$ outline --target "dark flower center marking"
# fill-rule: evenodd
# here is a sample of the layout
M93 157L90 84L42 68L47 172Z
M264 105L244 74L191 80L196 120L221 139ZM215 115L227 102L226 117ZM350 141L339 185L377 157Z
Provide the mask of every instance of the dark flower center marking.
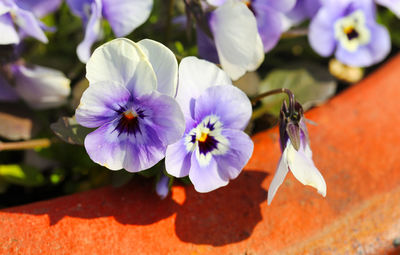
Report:
M207 133L202 132L200 137L197 139L198 143L199 150L201 154L205 155L210 152L217 148L218 142L215 138Z
M356 29L352 26L344 28L344 32L346 35L349 41L350 40L355 39L359 37L359 34Z
M121 108L118 112L120 114L120 118L116 127L114 130L116 130L119 132L118 136L119 136L124 133L128 135L128 136L133 134L136 138L137 133L142 134L142 132L140 128L139 121L145 117L144 112L144 111L140 109L134 110L127 110L126 108L122 107Z

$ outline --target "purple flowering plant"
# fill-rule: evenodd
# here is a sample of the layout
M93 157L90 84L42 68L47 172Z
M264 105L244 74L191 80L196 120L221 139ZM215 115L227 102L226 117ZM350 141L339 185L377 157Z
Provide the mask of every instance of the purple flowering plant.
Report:
M324 170L314 163L310 143L310 137L306 125L305 111L314 105L321 103L333 95L338 84L345 89L400 48L399 0L281 0L65 0L0 0L0 126L0 148L0 192L12 197L24 197L25 189L15 193L15 187L30 187L33 192L46 190L46 198L107 185L122 186L135 177L140 182L153 181L154 192L162 199L168 199L170 188L177 183L192 184L195 191L203 193L225 188L233 180L240 177L255 150L251 135L279 123L281 154L276 169L270 169L271 179L268 189L268 204L279 197L278 189L290 172L301 184L313 187L325 198L328 184L324 180ZM0 207L15 205L20 199L10 199ZM288 94L287 99L277 94Z

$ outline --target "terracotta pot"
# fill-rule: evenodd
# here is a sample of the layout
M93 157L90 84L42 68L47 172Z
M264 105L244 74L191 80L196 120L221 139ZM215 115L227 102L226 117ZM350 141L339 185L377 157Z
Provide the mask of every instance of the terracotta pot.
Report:
M322 254L400 254L400 249L394 246L394 240L400 241L400 133L398 128L400 124L400 88L399 84L400 56L397 56L375 73L322 106L309 111L305 116L319 124L309 128L315 163L325 178L327 185L327 197L323 198L311 188L302 186L290 173L269 207L266 202L267 190L280 156L277 128L254 136L255 148L253 157L243 173L226 187L207 194L197 194L192 187L175 186L170 196L161 202L153 192L150 184L133 183L121 189L105 188L0 211L0 254L7 254Z

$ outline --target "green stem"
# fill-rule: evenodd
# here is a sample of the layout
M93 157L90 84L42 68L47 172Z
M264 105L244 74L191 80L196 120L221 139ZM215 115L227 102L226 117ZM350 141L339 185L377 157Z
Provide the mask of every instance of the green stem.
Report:
M289 111L292 113L296 112L295 111L295 99L294 95L289 89L285 88L279 88L281 89L277 89L265 92L251 99L252 104L254 105L260 100L265 97L266 97L277 94L283 93L287 94L287 95L289 99Z

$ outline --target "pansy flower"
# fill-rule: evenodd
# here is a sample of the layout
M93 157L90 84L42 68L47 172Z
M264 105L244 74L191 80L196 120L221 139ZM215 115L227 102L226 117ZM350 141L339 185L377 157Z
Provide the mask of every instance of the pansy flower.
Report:
M62 1L55 0L48 4L48 1L40 0L36 1L8 0L2 0L0 3L0 44L18 44L23 37L27 36L31 36L44 43L49 42L43 30L46 29L45 25L39 20L36 18L43 16L48 13L55 10Z
M210 50L203 47L215 47L218 57L219 62L224 70L233 80L237 80L248 71L254 71L260 66L264 59L264 54L262 41L257 29L257 23L253 14L244 2L236 0L228 0L224 1L213 1L212 4L221 4L217 8L208 14L208 22L215 46L208 41L211 40L201 33L198 33L199 49L200 54Z
M153 0L66 0L73 13L81 18L85 28L85 33L83 41L78 45L77 52L80 61L86 63L90 57L92 44L101 39L102 33L101 22L102 18L106 19L109 23L113 31L117 37L122 37L127 35L147 20L151 12L153 4Z
M284 103L281 110L280 117L280 142L282 151L283 151L275 174L268 190L268 205L271 203L278 189L283 182L289 170L293 173L294 177L304 185L309 185L317 189L318 193L325 197L326 195L326 184L324 179L312 160L312 152L309 145L308 132L305 123L304 123L303 110L300 104L296 103L295 106L295 112L292 112Z
M93 161L112 170L118 170L124 168L130 172L137 172L151 167L164 158L166 147L181 138L185 127L182 111L174 98L177 84L177 62L172 52L161 44L151 40L145 40L135 43L127 39L120 38L109 42L96 49L86 65L87 72L86 76L89 81L89 88L82 94L81 102L76 112L76 120L83 126L97 129L86 136L84 143L86 150Z
M322 1L322 6L311 22L309 30L309 41L313 49L322 56L328 56L335 52L335 57L344 64L361 67L372 65L382 60L388 55L391 46L389 34L386 28L376 23L375 18L375 6L373 2L369 0L355 1L357 0L345 0L341 1L331 0Z
M194 57L187 57L182 60L179 66L179 83L176 98L184 113L186 124L186 129L182 138L174 144L168 146L165 161L166 169L169 174L178 177L188 176L198 192L208 192L228 184L229 180L236 178L250 158L253 150L253 142L243 131L251 116L252 110L250 102L246 95L240 90L232 85L230 80L226 73L213 64L204 60L200 60Z

